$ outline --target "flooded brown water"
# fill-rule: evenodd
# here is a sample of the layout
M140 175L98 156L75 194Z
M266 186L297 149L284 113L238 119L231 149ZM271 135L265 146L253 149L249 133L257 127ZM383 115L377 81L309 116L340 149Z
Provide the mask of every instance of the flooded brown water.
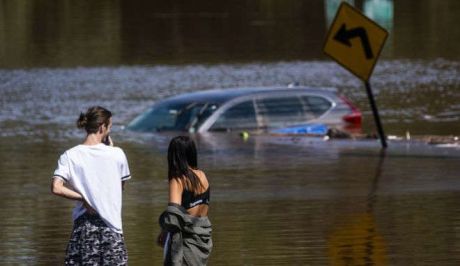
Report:
M219 144L198 140L200 151L200 167L206 170L213 187L210 217L214 225L213 237L215 244L210 265L366 265L455 265L460 258L459 247L460 210L458 206L460 183L458 179L460 152L411 144L400 145L390 142L390 148L383 160L379 155L377 143L318 142L300 145L287 142L282 144L254 137L245 142L241 139L218 136L214 138ZM79 140L59 141L48 140L26 141L17 138L7 137L1 139L0 167L4 179L0 190L2 211L0 245L2 251L1 264L31 264L54 265L62 262L71 227L71 202L52 196L49 191L50 177L59 154ZM161 265L161 249L154 244L154 239L159 230L156 219L166 205L167 197L165 146L152 139L143 144L128 142L118 143L127 153L133 177L124 193L124 231L132 265ZM123 135L115 135L114 139L120 139Z
M165 146L170 137L126 132L122 129L131 119L159 99L185 92L217 88L285 85L292 82L319 87L336 87L363 111L365 132L375 131L363 85L353 76L324 57L321 47L336 1L202 1L198 3L153 1L111 1L85 2L0 0L0 173L2 184L0 188L0 265L58 265L62 263L72 225L71 214L72 202L50 195L50 182L59 154L81 141L83 134L75 129L74 122L79 112L94 104L105 106L114 111L114 140L126 151L133 177L124 193L124 229L131 265L161 265L161 249L154 244L158 229L157 218L167 203ZM206 172L213 186L210 214L215 245L209 265L458 265L460 261L460 163L460 150L412 142L389 141L390 148L382 158L377 141L320 140L316 139L252 136L246 141L232 135L216 134L196 136L200 155L199 164ZM413 134L460 135L460 45L460 31L454 26L460 23L460 2L455 0L435 1L377 1L357 0L352 2L390 30L390 37L371 81L386 133L392 135Z

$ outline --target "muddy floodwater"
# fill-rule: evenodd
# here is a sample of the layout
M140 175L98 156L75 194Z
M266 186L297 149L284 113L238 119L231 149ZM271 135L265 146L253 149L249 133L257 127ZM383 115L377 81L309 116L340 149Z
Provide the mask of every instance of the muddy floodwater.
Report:
M363 265L456 265L460 259L460 216L459 199L460 182L458 178L460 151L412 144L391 142L385 157L381 157L377 142L319 141L251 137L245 141L236 136L209 136L205 139L197 139L200 150L200 167L206 171L213 187L210 217L213 223L214 250L210 261L211 265ZM0 221L2 264L31 264L52 265L61 264L72 224L70 213L72 204L49 194L50 177L59 154L79 140L26 140L16 137L4 137L0 143L1 174L5 177L0 189L2 214ZM157 218L167 202L165 147L162 140L152 138L144 143L119 141L119 145L127 152L133 177L124 193L124 230L131 265L161 265L161 249L153 244L158 231ZM115 133L114 138L120 141L124 137Z
M213 188L210 217L214 225L213 237L215 245L210 265L362 265L370 261L375 265L456 265L460 259L460 182L458 178L460 153L458 147L445 148L405 141L392 142L383 160L379 153L379 143L375 140L362 141L283 138L268 136L250 136L246 142L236 134L220 134L196 136L200 152L200 167L206 170ZM2 97L1 113L0 168L2 183L0 190L0 205L3 213L0 220L0 264L11 263L53 265L62 262L72 223L70 213L73 204L50 194L49 185L59 154L80 141L84 134L75 129L74 122L79 111L93 104L102 104L115 112L113 140L127 153L133 177L124 193L124 230L131 265L161 265L161 249L153 243L158 230L157 218L167 202L167 194L165 149L170 135L159 136L127 132L121 129L127 122L158 99L178 93L202 88L278 84L284 84L293 79L322 86L336 86L356 102L364 112L364 130L373 131L373 125L365 94L359 83L332 63L318 62L291 63L166 67L139 67L9 70L0 70ZM413 135L424 133L454 135L458 133L459 66L456 62L440 60L435 62L413 61L384 61L376 74L375 82L384 125L388 134L404 135L407 130ZM439 102L428 102L429 95L439 95ZM400 69L402 73L394 78L393 69Z
M113 140L127 155L132 175L123 196L123 223L130 265L161 265L162 251L154 242L159 230L157 218L167 204L166 147L172 134L159 135L128 132L123 129L129 121L160 99L186 92L219 88L262 86L283 86L292 82L315 87L335 87L363 112L363 133L374 133L375 129L364 86L358 79L325 57L322 52L323 39L340 1L236 1L200 3L153 1L99 1L94 3L61 1L20 1L0 1L0 265L61 265L72 227L71 212L73 203L50 194L50 183L59 155L82 140L85 135L74 127L79 112L92 105L103 105L114 112ZM210 218L213 224L214 247L209 265L460 265L460 147L453 145L438 146L405 139L406 136L429 135L460 136L460 30L460 2L455 0L432 1L348 0L387 29L390 36L372 76L371 83L387 135L404 138L389 141L389 149L382 154L378 140L325 140L314 138L251 135L246 140L235 134L216 133L193 136L199 147L199 165L207 174L212 187Z

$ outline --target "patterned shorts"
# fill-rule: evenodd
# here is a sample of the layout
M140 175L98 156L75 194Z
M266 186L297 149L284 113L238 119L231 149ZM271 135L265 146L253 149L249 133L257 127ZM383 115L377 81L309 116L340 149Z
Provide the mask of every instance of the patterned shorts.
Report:
M72 234L69 242L67 248L65 261L65 265L127 265L128 256L124 242L123 235L112 231L98 215L90 215L86 213L75 220Z

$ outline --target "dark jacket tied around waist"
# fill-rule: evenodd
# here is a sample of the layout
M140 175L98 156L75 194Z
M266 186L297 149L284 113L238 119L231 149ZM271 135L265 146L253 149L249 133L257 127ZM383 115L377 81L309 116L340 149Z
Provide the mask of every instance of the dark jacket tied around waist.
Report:
M211 227L211 223L207 217L196 217L189 215L183 207L177 204L170 203L165 211L160 216L159 221L161 228L165 231L169 232L171 239L168 253L165 259L165 265L172 265L176 266L186 265L197 266L206 265L212 248Z

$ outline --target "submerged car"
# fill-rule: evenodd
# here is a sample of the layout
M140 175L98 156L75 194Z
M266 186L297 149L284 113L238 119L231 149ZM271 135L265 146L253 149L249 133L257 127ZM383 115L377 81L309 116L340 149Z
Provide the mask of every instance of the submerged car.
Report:
M135 131L147 132L184 131L189 133L247 131L268 132L274 129L312 123L318 123L343 130L361 128L362 113L346 98L338 94L337 90L333 88L287 87L253 88L239 88L210 90L188 93L165 99L158 102L127 125L127 129Z

